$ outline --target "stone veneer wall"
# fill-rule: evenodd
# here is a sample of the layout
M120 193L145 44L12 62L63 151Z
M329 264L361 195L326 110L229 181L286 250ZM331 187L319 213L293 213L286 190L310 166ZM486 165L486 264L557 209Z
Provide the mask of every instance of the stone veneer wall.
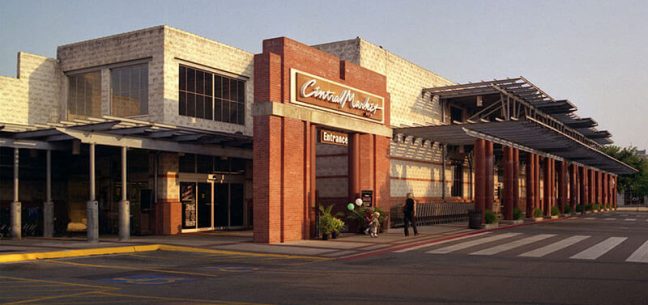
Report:
M0 123L18 124L22 125L52 122L58 121L59 113L59 102L61 94L61 72L56 60L41 56L22 52L18 52L18 65L17 78L0 76Z
M455 84L438 75L412 63L380 47L360 38L313 46L366 68L387 76L387 90L390 95L391 103L391 127L440 124L442 120L442 112L439 104L423 98L421 93L423 88ZM440 200L442 195L442 151L440 145L407 138L394 138L390 145L390 157L391 195L392 205L401 204L407 193L412 192L422 202L436 202ZM469 200L471 192L469 181L469 170L466 162L464 172L464 198L453 198L453 200ZM448 164L446 168L446 182L445 186L446 198L450 199L451 189L451 183L453 176L452 166Z

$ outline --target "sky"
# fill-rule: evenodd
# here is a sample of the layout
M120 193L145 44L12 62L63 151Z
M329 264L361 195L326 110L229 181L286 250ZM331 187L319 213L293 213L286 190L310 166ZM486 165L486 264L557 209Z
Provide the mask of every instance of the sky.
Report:
M169 1L116 0L108 1L28 1L1 0L0 5L0 75L16 77L16 52L24 51L54 58L59 45L165 24L259 54L263 39L286 36L308 44L315 44L361 37L444 77L458 83L523 76L556 99L568 99L577 105L580 117L593 117L599 124L598 129L611 131L616 145L648 148L645 119L648 115L648 1L397 1L340 1L336 0L262 1Z

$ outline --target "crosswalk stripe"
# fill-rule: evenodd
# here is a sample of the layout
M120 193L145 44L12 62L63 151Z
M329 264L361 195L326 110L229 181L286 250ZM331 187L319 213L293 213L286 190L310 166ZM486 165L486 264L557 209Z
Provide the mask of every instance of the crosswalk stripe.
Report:
M616 220L616 218L607 218L604 220Z
M592 217L587 217L583 219L587 220L593 220L596 218Z
M501 245L481 250L476 252L470 253L470 255L492 255L519 247L539 241L555 236L555 234L540 234L514 241Z
M586 236L576 235L559 241L549 245L527 252L518 256L527 257L542 257L549 254L573 245L590 237L591 236Z
M474 246L479 245L490 242L507 238L513 237L522 234L520 233L506 233L469 241L465 242L438 249L432 250L425 253L438 254L445 254L456 251L468 248Z
M623 220L627 221L635 221L638 219L632 218L628 218Z
M635 262L648 263L648 241L645 242L645 243L632 253L629 258L625 260L628 262Z
M493 232L483 232L481 233L463 236L457 238L445 240L434 242L424 244L411 247L394 251L392 252L397 253L401 253L419 249L447 243L460 240L481 236L492 233Z
M620 244L628 238L625 237L611 237L569 258L576 259L594 260L608 252Z

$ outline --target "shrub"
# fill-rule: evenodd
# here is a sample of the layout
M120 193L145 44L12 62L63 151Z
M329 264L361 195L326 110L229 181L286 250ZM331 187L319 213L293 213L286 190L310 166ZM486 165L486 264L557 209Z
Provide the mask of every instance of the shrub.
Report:
M519 220L523 218L523 214L521 210L518 208L514 208L513 211L513 219L515 220Z
M485 213L485 220L486 224L492 224L497 223L497 218L496 214L492 211L490 210L486 210Z
M597 203L595 205L594 203L593 209L597 211L600 211L601 207L601 205Z
M320 214L318 225L320 230L322 234L329 234L333 232L340 232L344 227L344 222L332 215L332 211L333 205L327 206L319 206Z
M564 214L570 214L572 213L572 209L571 205L566 205L564 208Z
M592 211L593 206L591 205L593 204L587 204L585 207L586 211Z
M558 207L554 206L555 207L552 207L551 211L551 215L554 216L558 216L560 213L560 211Z
M542 217L542 210L540 208L536 208L533 213L533 216L536 218Z
M580 213L583 212L583 205L579 204L577 205L576 206L576 212Z

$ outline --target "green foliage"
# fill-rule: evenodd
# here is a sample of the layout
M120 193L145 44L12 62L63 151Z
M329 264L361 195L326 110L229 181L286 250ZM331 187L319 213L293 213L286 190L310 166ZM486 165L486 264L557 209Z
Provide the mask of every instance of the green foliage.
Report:
M588 204L586 205L585 206L585 210L588 211L592 211L593 207L592 204Z
M640 155L636 147L631 146L622 148L614 145L610 145L603 147L602 151L638 170L640 172L630 175L619 176L618 187L619 191L630 191L635 196L639 197L648 195L648 160L644 156Z
M351 221L355 221L359 223L361 227L367 227L368 225L366 222L364 217L368 210L373 212L377 212L381 215L379 217L379 221L381 225L387 216L387 215L383 210L377 207L371 208L362 206L358 207L351 211L348 211L347 219Z
M565 205L564 210L564 212L562 213L567 214L571 214L572 212L572 210L571 205Z
M558 216L560 213L560 211L558 207L555 206L551 208L551 215L554 216Z
M539 218L542 217L542 210L540 208L535 208L537 209L534 209L533 215L535 218Z
M336 218L332 213L333 204L328 206L319 206L320 214L318 225L320 230L322 234L329 234L333 232L340 232L344 227L344 222L340 219Z
M513 219L515 220L519 220L523 218L523 214L521 210L518 208L514 208L513 211Z
M597 203L593 205L593 210L595 211L599 211L600 209L600 204Z
M493 224L498 222L497 216L494 212L490 210L486 210L485 213L485 223L488 224Z
M583 212L583 205L579 204L577 204L576 207L576 212L580 213Z

